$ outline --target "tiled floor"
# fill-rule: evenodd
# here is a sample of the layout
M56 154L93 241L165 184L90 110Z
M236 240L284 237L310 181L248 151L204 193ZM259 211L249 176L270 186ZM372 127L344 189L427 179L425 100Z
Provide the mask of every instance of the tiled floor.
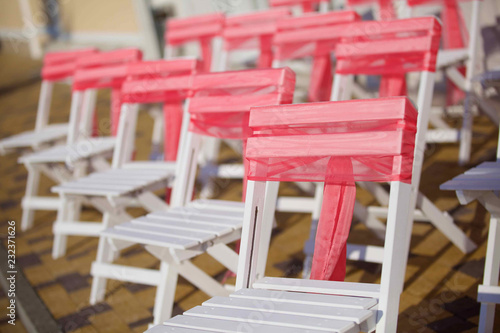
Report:
M416 223L413 232L411 255L408 263L405 290L401 298L399 332L473 332L477 330L479 307L475 300L477 286L482 277L486 244L486 234L489 216L482 207L474 203L464 207L459 205L454 193L440 191L438 187L443 182L464 171L469 167L458 167L456 161L458 150L456 145L431 145L427 151L421 188L439 207L450 212L458 224L479 246L472 254L464 255L433 227L425 223ZM105 301L91 307L88 302L91 281L90 266L96 254L97 240L92 238L70 237L68 256L57 260L51 258L52 235L51 228L56 212L37 212L35 227L17 236L17 260L27 278L55 319L66 332L143 332L151 319L155 287L110 281ZM40 81L31 81L8 88L17 82L26 82L40 65L21 58L2 55L0 59L0 138L33 128ZM299 276L303 259L302 248L309 231L309 219L307 215L277 214L278 228L274 231L267 268L268 276ZM21 214L20 203L25 188L26 172L23 166L17 164L17 154L0 157L0 234L6 234L7 220L20 221ZM472 165L494 157L498 131L485 117L479 117L475 124L474 153ZM181 278L177 286L175 314L201 303L209 297ZM375 282L380 272L380 265L349 262L347 276L348 281ZM158 266L158 261L138 246L123 250L119 263L153 268ZM70 102L70 90L63 86L54 95L54 121L65 122ZM151 131L151 119L143 112L139 120L137 155L139 159L146 159L149 153L145 147ZM212 276L222 279L226 270L219 264L203 254L194 262ZM220 181L218 198L237 200L241 195L241 186L235 181ZM351 242L366 242L374 237L358 223L351 234ZM100 94L97 110L100 119L106 119L108 95ZM24 332L22 325L11 327L1 313L0 332ZM88 207L81 216L83 220L100 220L99 213ZM52 182L44 178L41 193L48 194ZM7 300L5 294L0 293L0 309L5 309ZM281 190L288 194L298 193L299 189L289 186ZM360 200L367 202L372 199L359 190ZM139 216L143 211L136 209L130 212Z

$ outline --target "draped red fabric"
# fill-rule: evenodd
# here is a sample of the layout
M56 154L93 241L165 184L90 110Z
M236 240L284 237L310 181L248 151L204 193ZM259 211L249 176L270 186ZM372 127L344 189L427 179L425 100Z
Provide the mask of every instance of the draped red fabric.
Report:
M164 155L164 160L169 161L175 161L177 156L179 140L180 138L180 131L182 123L183 108L182 103L169 103L167 102L163 104L164 124L165 132Z
M272 45L273 37L277 28L277 22L282 19L290 16L291 12L287 9L270 9L272 10L261 11L248 14L231 16L227 17L223 35L225 44L224 45L226 50L258 49L260 51L257 68L271 68L273 58Z
M346 263L345 248L353 213L356 191L354 181L373 181L378 182L401 181L407 183L411 182L417 118L417 112L413 104L405 97L393 97L368 100L301 104L252 108L250 115L250 127L253 133L247 141L246 156L248 163L248 179L258 181L302 181L325 182L324 197L318 226L311 278L326 280L344 280Z
M275 105L292 103L295 86L295 73L288 68L281 69L260 69L240 71L206 74L195 77L193 81L194 96L191 100L189 109L190 117L190 131L203 135L225 139L238 139L243 141L243 152L245 152L246 140L250 134L249 121L250 107L264 105ZM243 183L243 202L246 194L247 173L245 172ZM244 155L243 162L246 171L248 166Z
M334 26L361 20L361 18L355 11L336 11L325 13L310 13L297 17L283 19L278 22L278 30L274 37L275 55L275 59L284 60L301 58L309 56L313 56L313 63L308 94L309 101L327 101L330 99L331 87L333 78L332 65L330 57L331 53L334 49L335 45L340 39L340 35L330 34L326 31L309 30L313 28ZM331 36L331 39L323 39L325 36Z
M76 66L78 58L83 57L89 56L98 52L97 49L90 48L76 50L60 52L54 52L48 53L44 56L43 65L42 69L41 74L43 80L52 81L59 81L73 76L78 66Z
M442 14L441 16L443 24L443 49L461 49L467 47L469 36L459 4L459 0L408 0L408 6L432 5L437 4L442 5ZM445 79L448 87L446 94L446 101L447 105L454 105L465 99L465 93L453 83L450 79ZM466 71L466 66L462 66L457 69L464 75Z
M165 44L171 46L179 46L194 41L200 44L203 67L203 71L207 72L211 72L212 54L212 40L221 35L225 22L225 16L221 13L215 13L213 14L203 15L185 18L171 19L168 20L165 33Z
M443 31L443 45L444 49L458 49L466 47L466 31L465 26L457 0L446 0L444 4L442 16L444 28ZM447 83L448 87L446 95L447 99L446 98L447 105L454 105L465 99L465 92L455 85L451 80L447 78ZM462 66L457 69L464 75L466 71L466 66Z

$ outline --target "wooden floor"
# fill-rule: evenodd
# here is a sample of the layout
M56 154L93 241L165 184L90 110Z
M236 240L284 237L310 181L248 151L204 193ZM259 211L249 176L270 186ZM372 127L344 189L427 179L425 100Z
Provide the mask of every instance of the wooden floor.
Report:
M477 163L494 158L498 131L485 117L478 117L475 122L473 163L465 167L457 167L458 145L430 145L427 150L422 181L422 191L442 209L447 211L454 217L456 222L478 245L478 250L465 256L438 231L427 223L416 223L413 232L411 253L407 269L405 289L401 299L398 332L476 332L479 318L479 306L476 302L477 286L482 279L489 214L480 206L474 203L464 207L459 205L454 193L439 191L439 185ZM105 301L93 307L88 304L91 283L90 266L96 255L97 240L92 238L70 237L68 256L57 260L51 258L52 236L51 228L56 216L55 212L37 212L35 228L17 235L17 260L27 278L64 332L143 332L151 320L155 288L147 286L115 281L109 282ZM33 128L40 84L36 77L40 64L17 56L0 55L0 138ZM299 277L302 267L302 247L308 236L310 217L304 214L277 214L278 226L273 235L267 269L267 275ZM0 157L0 235L6 235L8 220L20 221L21 214L20 203L25 189L26 171L22 165L17 164L17 154ZM179 313L201 303L209 297L181 278L178 283L174 313ZM348 262L347 281L377 282L381 265ZM158 267L158 261L138 245L123 251L119 263L144 267ZM68 114L70 99L70 87L60 86L54 94L52 121L64 122ZM152 123L147 113L142 113L139 122L137 147L137 158L146 159L149 153L146 143L150 136ZM241 196L241 185L232 181L218 181L217 197L237 201ZM213 276L222 279L226 273L223 267L203 254L195 260L196 264ZM98 94L99 129L106 133L108 127L106 122L108 94ZM353 227L350 241L366 243L375 237L358 224ZM10 326L1 311L0 332L24 332L22 325ZM100 215L94 210L86 207L82 220L99 221ZM43 179L41 194L50 194L51 181ZM8 301L4 293L0 291L0 309L6 309ZM298 189L290 186L281 189L284 194L300 193ZM498 323L496 332L500 332L500 312L497 308ZM370 201L370 197L360 192L361 200ZM142 210L131 210L132 215L141 215Z

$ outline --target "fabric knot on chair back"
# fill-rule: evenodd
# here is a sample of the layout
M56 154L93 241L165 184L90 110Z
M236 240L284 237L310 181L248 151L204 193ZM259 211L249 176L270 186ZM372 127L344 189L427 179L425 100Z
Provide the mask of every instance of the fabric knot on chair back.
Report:
M251 137L247 140L246 157L248 164L247 176L249 180L260 181L309 181L325 183L324 196L318 228L311 279L343 280L345 276L346 254L346 243L353 213L356 191L354 181L369 181L382 182L397 181L411 183L416 127L418 114L410 100L405 97L395 97L369 100L317 103L252 108L250 116Z
M291 12L287 9L273 9L264 11L241 15L241 14L227 17L223 33L224 43L224 48L229 51L230 50L256 49L260 50L260 54L257 66L259 68L267 68L271 67L273 58L272 53L272 42L276 29L278 20L291 16Z
M383 75L380 87L380 97L407 95L404 74L409 72L424 71L434 72L435 68L441 32L441 26L435 17L422 17L411 19L388 21L370 21L354 23L347 27L340 43L336 45L335 53L337 60L336 73L347 74Z
M203 63L203 70L208 73L210 70L212 55L212 47L211 42L214 37L221 36L225 21L225 16L221 13L216 13L214 14L196 16L187 18L171 19L167 20L167 25L165 37L165 44L172 46L179 46L189 42L195 41L200 43Z
M83 91L89 89L96 89L111 88L111 132L113 136L117 134L119 115L122 102L121 93L121 86L126 79L128 74L128 64L141 61L142 57L142 52L137 49L125 49L105 52L79 59L77 63L77 70L74 76L73 87L73 91Z
M362 20L361 18L355 11L336 11L325 13L310 13L297 17L286 18L278 21L276 33L273 40L274 52L274 59L281 61L306 57L313 56L313 64L308 95L309 101L325 101L329 100L333 78L330 54L339 38L334 38L331 40L319 41L318 37L324 38L324 35L315 33L309 29L323 27L327 27L349 23Z
M46 54L43 61L43 67L41 73L42 79L48 81L60 81L73 76L77 67L76 64L79 58L86 57L97 53L99 50L92 48L85 49L81 49L72 51L58 52L54 52Z

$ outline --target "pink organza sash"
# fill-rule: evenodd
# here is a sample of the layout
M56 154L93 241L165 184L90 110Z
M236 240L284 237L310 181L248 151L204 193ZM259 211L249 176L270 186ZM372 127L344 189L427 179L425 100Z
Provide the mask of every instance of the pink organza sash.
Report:
M408 5L413 6L439 4L443 6L442 12L443 30L443 49L464 49L469 42L469 36L459 4L459 0L408 0ZM449 79L447 79L447 84L449 88L447 91L447 105L454 105L463 100L466 93L459 88ZM465 74L466 66L462 66L457 69L463 74Z
M399 181L407 183L411 182L417 115L416 109L406 97L395 97L370 100L360 100L251 108L250 119L251 136L247 141L246 158L248 162L248 179L258 181L308 181L325 183L323 204L318 227L311 279L343 280L345 275L345 247L353 212L356 191L354 181L369 181L382 182Z
M225 21L225 16L221 13L214 13L216 14L211 14L185 18L173 19L169 19L167 22L167 27L165 37L165 44L172 46L179 46L189 42L196 41L200 44L202 60L202 70L205 72L210 72L212 60L212 40L216 37L221 36Z
M277 32L274 37L275 59L283 61L285 60L301 58L309 56L313 56L313 63L308 94L309 101L327 101L330 97L331 88L333 77L330 55L335 45L339 38L332 38L332 40L321 41L315 40L319 35L312 33L307 33L310 28L327 27L344 24L361 20L360 16L354 11L336 11L325 13L309 13L298 17L294 17L283 19L278 22Z

